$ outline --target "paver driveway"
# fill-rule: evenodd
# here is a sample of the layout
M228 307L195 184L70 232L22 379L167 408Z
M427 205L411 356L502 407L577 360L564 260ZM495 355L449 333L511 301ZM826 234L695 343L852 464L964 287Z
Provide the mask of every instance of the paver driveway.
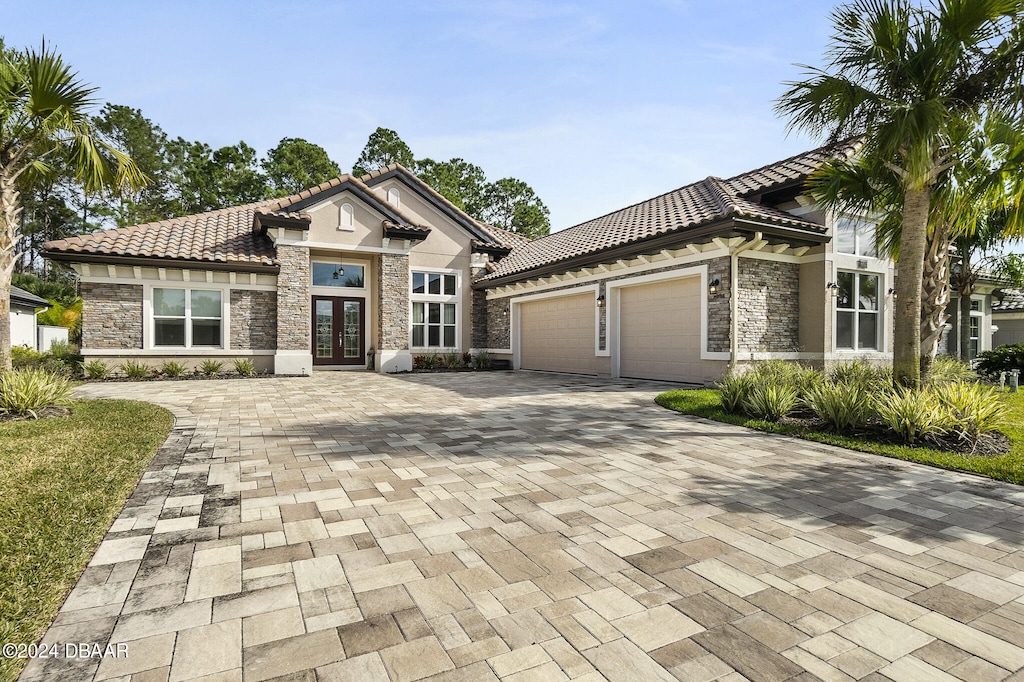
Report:
M243 680L413 680L417 679L618 680L1002 679L1024 667L1024 493L1021 488L696 420L663 410L651 403L659 385L520 373L383 376L360 373L322 373L303 379L88 385L81 395L143 398L171 407L178 419L175 430L64 605L44 641L124 644L126 658L32 660L22 679Z

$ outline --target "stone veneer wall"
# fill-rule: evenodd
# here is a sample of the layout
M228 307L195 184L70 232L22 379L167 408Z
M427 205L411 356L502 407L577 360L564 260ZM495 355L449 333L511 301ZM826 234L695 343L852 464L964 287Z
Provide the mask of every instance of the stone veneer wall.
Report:
M730 352L731 310L730 296L731 292L731 272L730 257L714 259L708 262L708 282L713 282L716 278L720 280L718 292L714 294L708 294L708 352Z
M487 330L486 348L494 349L510 349L510 297L486 300Z
M230 344L232 349L259 350L274 350L277 346L277 316L278 294L272 291L261 291L232 289L230 293Z
M409 346L410 305L409 300L410 283L409 276L409 256L384 253L380 255L380 265L377 270L378 275L377 290L380 296L378 311L378 350L407 350Z
M740 352L795 352L799 350L799 264L744 258L739 259L739 320L738 331Z
M277 284L276 305L277 331L276 337L278 350L308 350L311 344L311 294L310 261L308 249L290 245L278 245L276 249L280 268Z
M143 345L143 285L108 284L82 282L81 293L83 299L82 346L87 349L141 349Z

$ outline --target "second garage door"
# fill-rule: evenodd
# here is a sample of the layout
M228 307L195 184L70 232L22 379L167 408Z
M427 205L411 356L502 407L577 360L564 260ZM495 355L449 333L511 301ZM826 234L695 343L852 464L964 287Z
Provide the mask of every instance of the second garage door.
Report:
M542 370L586 374L595 374L595 300L592 291L585 294L554 297L520 304L520 365L522 369Z
M622 288L620 295L619 376L682 382L704 383L703 369L701 361L700 296L700 277L690 277Z

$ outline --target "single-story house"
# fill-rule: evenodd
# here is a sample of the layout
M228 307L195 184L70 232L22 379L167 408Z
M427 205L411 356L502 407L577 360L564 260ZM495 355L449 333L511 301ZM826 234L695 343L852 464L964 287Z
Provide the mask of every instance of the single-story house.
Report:
M852 359L883 361L891 359L893 263L873 251L873 223L855 216L825 214L803 192L804 179L824 160L854 153L851 146L833 144L726 179L711 177L533 241L474 220L401 166L391 166L360 178L346 175L294 196L144 225L109 230L47 243L46 255L78 272L84 301L82 354L89 360L174 359L193 364L211 356L251 357L263 371L297 375L320 369L374 368L384 372L409 370L416 354L476 351L509 361L514 368L700 383L716 380L730 364L773 358L800 360L821 365Z
M48 301L27 291L12 285L10 289L10 334L12 346L20 346L37 349L38 335L37 314L51 306Z

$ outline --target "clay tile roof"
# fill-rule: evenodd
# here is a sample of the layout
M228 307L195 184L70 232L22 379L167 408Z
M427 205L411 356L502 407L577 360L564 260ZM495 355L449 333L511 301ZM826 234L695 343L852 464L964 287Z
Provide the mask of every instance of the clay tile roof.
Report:
M275 200L269 200L251 204L145 224L108 230L47 242L44 246L49 257L58 257L79 254L169 259L244 265L270 266L276 264L273 245L261 239L252 228L255 214L260 211L268 210Z
M488 280L528 271L535 268L637 242L671 232L682 231L732 217L762 220L819 234L825 231L823 227L774 208L758 204L731 193L728 182L713 177L703 180L570 228L521 245L499 262L493 272L482 278Z
M762 193L782 186L800 183L823 162L838 158L847 158L857 151L859 145L857 139L851 139L817 148L733 177L724 182L731 193L741 196Z
M992 309L993 313L1000 312L1015 312L1024 310L1024 289L1007 288L1003 290L1001 301L998 297L992 301Z

